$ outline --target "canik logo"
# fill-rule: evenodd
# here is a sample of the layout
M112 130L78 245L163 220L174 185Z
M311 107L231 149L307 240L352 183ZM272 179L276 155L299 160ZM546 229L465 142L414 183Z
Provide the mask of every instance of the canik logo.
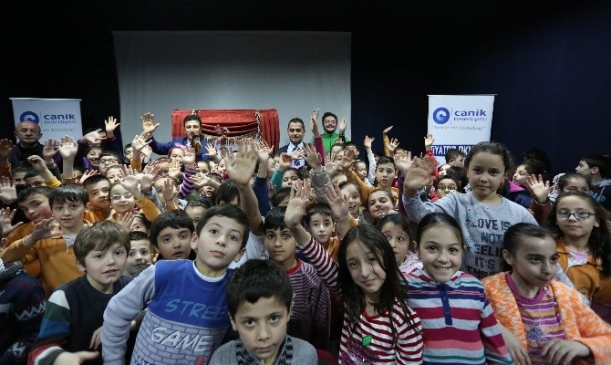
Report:
M438 107L440 108L435 109L432 115L434 121L438 124L444 124L448 122L450 118L450 114L449 110L443 107Z
M34 123L39 124L40 120L39 116L35 112L29 111L24 111L20 116L20 121L29 121Z

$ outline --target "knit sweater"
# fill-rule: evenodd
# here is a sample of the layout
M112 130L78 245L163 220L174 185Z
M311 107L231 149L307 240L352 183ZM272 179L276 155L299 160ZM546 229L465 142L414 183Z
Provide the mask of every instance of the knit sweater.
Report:
M409 313L405 313L400 304L396 301L390 312L386 311L376 315L370 315L363 311L356 323L345 313L340 343L339 364L422 364L422 330L419 317L408 307ZM338 264L328 255L323 246L312 238L302 248L303 252L309 259L323 281L332 291L339 292L338 274L339 274Z
M232 270L219 278L209 278L202 275L197 269L194 262L189 260L162 260L144 270L125 289L111 299L104 313L104 324L101 337L103 346L102 352L105 364L123 364L131 322L148 303L148 309L138 332L131 361L132 364L205 364L220 345L230 325L225 292Z
M510 226L521 222L538 224L527 209L503 197L501 204L495 205L485 204L478 201L471 192L463 193L452 193L434 203L424 202L418 197L408 198L403 195L402 200L408 218L413 222L418 223L425 215L435 212L441 212L446 213L454 217L460 225L465 241L466 249L465 258L463 265L467 272L480 279L487 276L500 272L502 259L503 235Z
M590 349L596 364L604 365L609 363L611 356L611 328L582 301L578 292L553 279L550 284L559 308L560 322L564 330L566 340L574 340L582 343ZM486 293L494 311L497 320L520 340L523 347L527 349L525 330L516 300L506 280L506 272L482 279ZM573 361L573 365L588 364L593 363L584 359Z
M39 365L50 365L64 351L74 352L83 351L90 351L90 342L93 334L103 323L103 313L110 299L127 285L131 281L131 277L123 276L113 284L113 293L107 294L99 291L90 284L85 274L76 279L59 287L49 298L39 335L33 347L29 357L29 363ZM102 364L102 358L98 358L86 363L91 364Z
M24 364L32 344L38 335L45 308L45 296L43 288L37 281L26 274L20 262L16 262L3 266L0 260L0 329L0 365Z
M421 320L424 343L423 354L424 364L512 364L512 360L505 345L501 332L486 296L482 283L474 277L461 271L457 271L447 283L440 283L431 278L424 270L417 268L405 277L409 282L408 303Z

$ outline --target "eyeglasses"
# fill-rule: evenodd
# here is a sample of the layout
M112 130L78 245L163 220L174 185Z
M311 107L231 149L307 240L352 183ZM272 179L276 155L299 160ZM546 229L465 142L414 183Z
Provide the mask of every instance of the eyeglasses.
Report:
M99 162L101 164L108 164L117 163L117 160L115 159L100 159Z
M438 185L437 190L450 191L455 191L458 189L454 186L450 186Z
M560 209L562 210L557 211L556 214L557 218L563 220L568 220L572 214L577 220L584 221L590 218L590 216L594 215L594 213L591 213L583 211L570 212L570 211Z
M117 201L121 199L122 197L126 199L129 199L133 197L133 194L129 193L125 193L122 195L112 195L111 198L112 200Z

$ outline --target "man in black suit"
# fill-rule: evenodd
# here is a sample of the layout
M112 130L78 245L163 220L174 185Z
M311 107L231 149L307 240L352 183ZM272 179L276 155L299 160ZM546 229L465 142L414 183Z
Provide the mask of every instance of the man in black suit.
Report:
M305 134L305 127L304 123L302 119L296 117L291 119L288 124L287 132L289 137L290 143L281 147L276 150L275 155L279 155L282 153L286 153L290 154L298 149L303 149L304 145L303 141ZM306 163L302 158L293 160L293 166L301 167Z

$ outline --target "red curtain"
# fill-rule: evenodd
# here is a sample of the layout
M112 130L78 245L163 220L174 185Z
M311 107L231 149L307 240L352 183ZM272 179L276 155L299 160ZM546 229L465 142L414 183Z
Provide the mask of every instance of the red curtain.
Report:
M204 134L218 136L217 125L223 128L227 128L229 132L227 134L228 138L248 135L256 136L258 133L262 139L266 141L268 145L274 149L278 149L280 136L278 114L276 109L264 109L260 110L250 109L236 109L232 110L194 110L202 120L202 130ZM181 110L175 109L172 114L172 137L185 137L183 122L184 118L193 112L193 109L185 110Z

